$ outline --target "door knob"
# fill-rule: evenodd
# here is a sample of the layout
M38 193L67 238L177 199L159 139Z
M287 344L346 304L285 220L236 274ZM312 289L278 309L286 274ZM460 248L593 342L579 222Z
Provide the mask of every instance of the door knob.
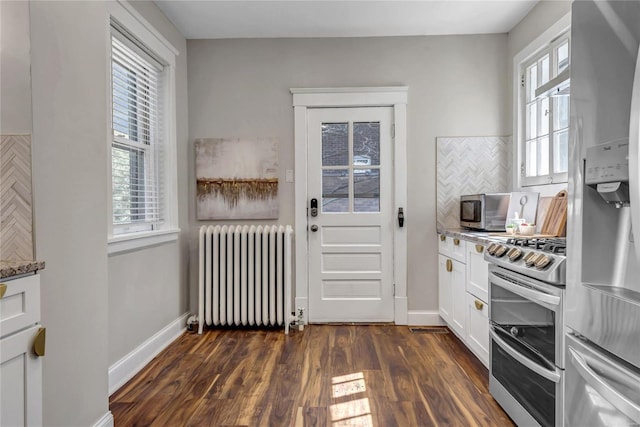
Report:
M312 232L317 232L318 230L318 226L314 224L315 225L310 226L312 227L310 228Z

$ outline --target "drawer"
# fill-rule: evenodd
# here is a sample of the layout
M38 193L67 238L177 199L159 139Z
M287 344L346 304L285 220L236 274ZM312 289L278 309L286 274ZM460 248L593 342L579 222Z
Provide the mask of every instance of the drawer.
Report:
M40 281L38 275L32 275L16 279L0 281L1 284L6 286L6 290L3 296L0 300L0 337L7 336L27 327L34 325L40 321Z
M439 249L439 253L446 256L454 259L462 263L466 263L466 242L462 239L458 237L453 237L442 234L438 235Z

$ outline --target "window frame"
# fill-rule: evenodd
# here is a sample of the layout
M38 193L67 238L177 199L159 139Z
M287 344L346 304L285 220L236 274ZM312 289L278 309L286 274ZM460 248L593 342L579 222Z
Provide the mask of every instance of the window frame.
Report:
M132 6L125 2L109 2L106 24L107 56L107 88L108 92L107 123L107 159L108 181L107 185L108 203L108 251L109 255L130 251L167 242L176 241L180 230L178 226L177 169L176 104L176 81L175 74L177 50L143 17ZM159 178L162 183L163 192L161 205L163 222L152 229L147 226L128 225L124 227L113 223L112 167L112 146L114 142L112 118L112 43L111 39L112 31L111 24L112 20L140 42L162 62L164 83L161 88L162 105L158 108L162 115L163 124L161 128L162 136L162 174Z
M515 139L514 144L514 172L514 188L559 184L564 188L568 180L568 172L557 173L553 171L554 166L553 161L554 152L553 139L554 134L553 123L553 115L549 113L549 146L549 174L537 176L526 176L526 165L527 157L526 153L527 121L526 111L527 105L526 83L528 79L527 68L539 60L546 54L550 54L550 70L549 81L556 77L555 71L557 67L555 49L569 39L569 59L571 50L570 31L570 14L566 14L536 39L513 57L513 89L514 122L513 126ZM553 104L553 97L549 97L550 104ZM554 105L550 105L551 112Z

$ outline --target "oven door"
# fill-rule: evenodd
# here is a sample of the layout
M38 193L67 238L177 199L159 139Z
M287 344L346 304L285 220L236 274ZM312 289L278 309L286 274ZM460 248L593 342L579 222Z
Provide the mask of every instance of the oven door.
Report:
M489 317L491 322L496 328L510 335L539 354L551 364L563 368L563 345L564 341L562 311L563 289L537 281L494 265L490 263L489 270Z
M491 343L490 350L490 392L507 413L518 425L527 426L539 425L546 426L561 425L563 417L562 405L564 374L562 370L551 364L544 358L516 338L492 324L490 334Z

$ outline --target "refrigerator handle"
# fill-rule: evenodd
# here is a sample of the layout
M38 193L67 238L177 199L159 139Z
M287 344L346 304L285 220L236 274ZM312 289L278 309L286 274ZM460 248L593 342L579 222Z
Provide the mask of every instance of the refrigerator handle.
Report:
M599 394L612 405L626 416L630 418L636 423L640 423L640 406L622 394L613 387L600 375L590 366L590 363L599 365L597 368L608 373L612 377L616 377L617 381L625 382L629 388L635 389L640 381L634 374L631 379L622 374L616 375L615 368L599 363L594 360L586 360L589 358L582 355L570 347L568 349L572 363L582 378Z
M631 214L631 220L634 237L635 250L638 261L640 261L640 164L639 166L640 158L640 49L637 57L632 94L630 117L629 144L629 183Z

